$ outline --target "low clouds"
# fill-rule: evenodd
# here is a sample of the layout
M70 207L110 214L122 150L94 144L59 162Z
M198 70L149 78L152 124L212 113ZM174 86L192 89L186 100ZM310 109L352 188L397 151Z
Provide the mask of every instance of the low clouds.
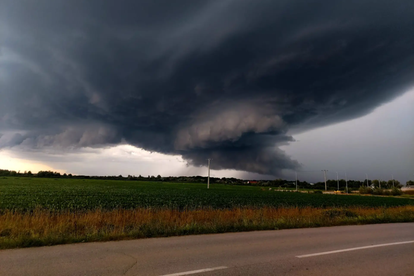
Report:
M413 1L349 1L342 3L327 1L137 1L118 3L110 1L45 1L31 2L4 1L0 20L0 127L0 147L65 148L101 147L126 143L152 151L180 155L192 165L204 165L207 158L214 158L214 169L234 169L265 174L278 174L281 169L297 169L300 165L278 148L294 140L286 132L303 130L359 117L408 90L413 84L414 41L412 13L414 6Z
M40 131L36 132L32 131L26 132L11 132L0 135L0 148L12 147L17 145L23 148L30 149L36 149L40 150L44 148L67 149L75 149L87 147L96 147L114 145L121 143L121 137L117 136L116 130L110 127L104 126L100 126L97 124L92 124L90 125L80 125L63 127L58 130Z
M285 124L279 116L274 114L274 110L264 110L266 106L237 103L225 103L202 115L196 116L193 123L178 130L174 146L175 149L183 151L198 148L207 148L214 144L219 145L224 142L235 142L241 139L244 134L251 133L259 134L273 132L282 132L283 128Z

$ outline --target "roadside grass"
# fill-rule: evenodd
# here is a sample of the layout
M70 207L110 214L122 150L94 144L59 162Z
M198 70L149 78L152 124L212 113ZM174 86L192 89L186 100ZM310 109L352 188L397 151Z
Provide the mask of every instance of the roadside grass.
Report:
M145 208L105 210L101 209L81 211L53 211L46 209L36 209L29 212L24 212L13 210L4 210L0 212L0 249L16 248L36 246L43 246L81 242L104 241L199 234L245 231L282 229L362 224L400 222L414 222L414 206L400 206L398 207L359 207L337 208L293 207L280 208L266 207L261 208L253 207L247 207L227 209L214 209L210 208L182 210L155 208Z

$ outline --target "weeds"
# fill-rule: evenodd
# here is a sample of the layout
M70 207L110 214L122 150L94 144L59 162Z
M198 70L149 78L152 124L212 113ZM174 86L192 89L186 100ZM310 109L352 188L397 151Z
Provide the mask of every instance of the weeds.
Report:
M359 193L362 194L373 194L373 189L369 187L361 186L359 189Z
M394 186L391 190L391 194L394 196L397 196L402 195L403 192L401 191L402 190L395 187Z
M24 213L16 211L4 211L0 216L0 249L10 248L51 245L80 242L117 240L139 238L171 236L210 233L297 228L374 223L403 222L414 222L414 206L404 206L402 207L380 208L364 208L360 207L327 209L308 207L273 208L269 207L261 208L206 209L190 210L156 209L147 209L141 208L129 210L121 209L107 211L101 209L82 212L56 211L37 209L30 213Z
M392 195L393 196L399 196L403 194L402 190L396 187L394 187L390 190L387 190L379 188L375 188L373 189L369 187L361 186L359 189L359 193L362 194L384 195L388 196Z

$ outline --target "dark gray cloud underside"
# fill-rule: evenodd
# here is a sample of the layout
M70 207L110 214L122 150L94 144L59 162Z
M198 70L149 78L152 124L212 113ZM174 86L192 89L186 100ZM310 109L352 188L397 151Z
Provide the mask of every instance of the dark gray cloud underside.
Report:
M69 148L96 147L128 143L150 150L171 154L180 154L193 165L204 165L207 158L213 158L216 169L233 169L275 175L282 169L294 169L300 166L277 147L294 140L286 133L290 130L300 131L361 116L413 87L414 38L413 1L395 1L349 1L342 3L326 1L134 1L119 3L108 1L29 1L23 2L5 1L0 20L0 89L0 147L21 147L41 149L46 147Z

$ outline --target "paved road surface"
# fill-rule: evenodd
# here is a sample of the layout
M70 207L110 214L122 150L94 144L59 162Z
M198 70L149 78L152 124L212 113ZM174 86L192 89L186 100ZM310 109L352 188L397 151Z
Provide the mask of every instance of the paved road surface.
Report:
M370 225L270 231L265 231L148 239L142 240L66 245L37 248L6 250L0 251L0 275L204 275L368 275L409 275L414 276L414 223Z

